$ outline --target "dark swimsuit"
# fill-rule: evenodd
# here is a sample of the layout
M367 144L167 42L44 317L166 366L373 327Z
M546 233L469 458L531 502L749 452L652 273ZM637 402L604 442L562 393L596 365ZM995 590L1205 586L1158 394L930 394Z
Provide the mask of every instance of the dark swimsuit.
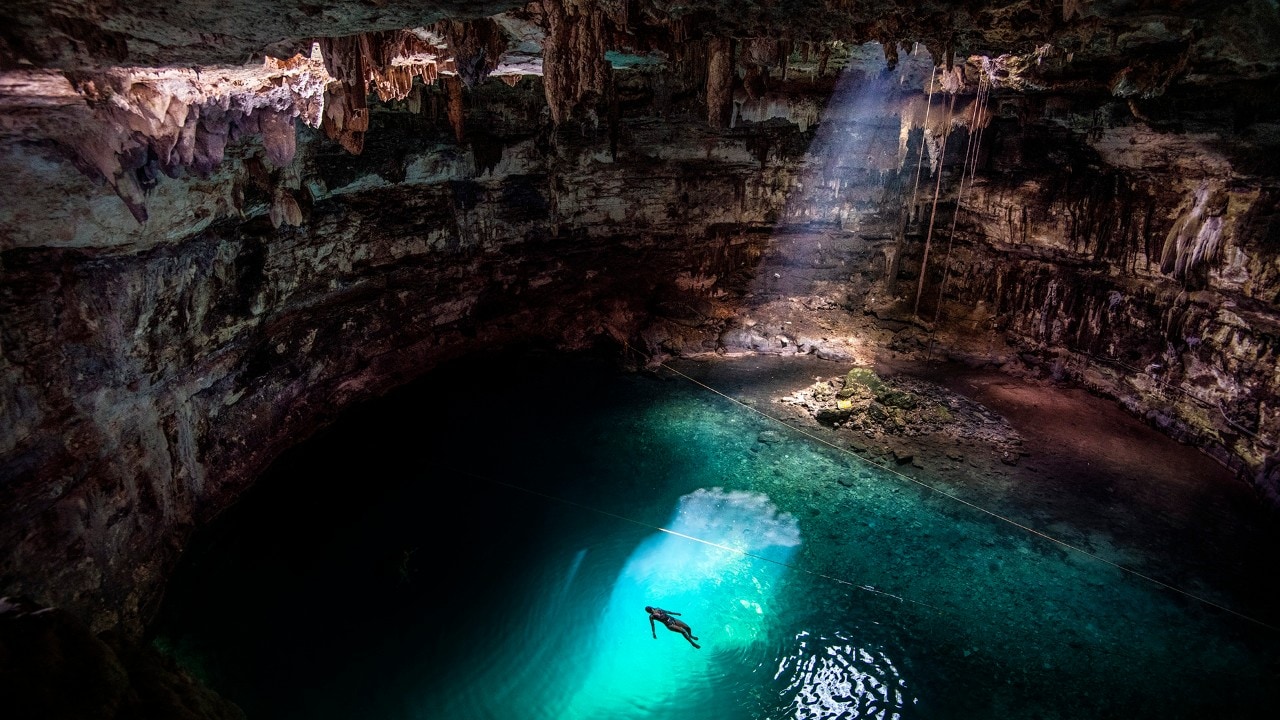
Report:
M681 622L664 611L655 611L650 619L655 619L662 623L666 627L670 630L682 633L686 630Z

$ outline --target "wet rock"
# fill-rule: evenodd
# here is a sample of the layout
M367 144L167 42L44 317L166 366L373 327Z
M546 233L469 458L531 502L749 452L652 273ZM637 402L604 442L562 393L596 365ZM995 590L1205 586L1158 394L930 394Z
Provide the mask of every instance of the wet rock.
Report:
M824 406L819 408L815 411L814 416L821 424L832 426L842 424L850 418L853 413L852 407L836 407Z
M771 430L760 431L757 437L757 441L762 444L771 445L780 443L784 441L783 436L779 432Z
M846 362L855 359L854 353L844 347L828 345L823 345L816 350L814 354L821 359L836 362Z
M1242 23L1219 3L1181 3L1198 20L1234 19L1232 43L1198 42L1191 51L1212 56L1213 94L1196 96L1172 78L1178 62L1139 66L1137 58L1170 40L1136 32L1158 23L1145 5L1121 23L1122 4L1089 5L1090 23L1049 23L1082 57L1039 54L1005 67L1008 86L967 194L944 198L957 222L954 252L923 266L919 207L900 225L913 158L953 188L965 138L942 127L978 129L962 107L951 113L925 97L920 75L907 79L865 157L825 163L810 127L849 122L821 91L831 72L785 86L769 42L748 42L753 74L738 128L716 132L725 100L726 43L710 58L705 39L778 33L776 24L854 38L867 31L839 13L695 13L680 20L631 13L627 4L540 3L519 13L529 43L549 46L542 77L511 86L481 81L497 48L492 25L455 28L465 67L449 69L425 27L448 11L400 0L268 13L191 2L141 21L128 3L13 4L24 15L0 46L5 71L3 249L0 447L10 501L0 522L3 576L107 625L126 622L136 631L187 535L237 496L276 454L348 405L399 385L442 359L527 339L572 349L634 342L654 358L705 351L810 352L825 360L860 364L886 345L907 353L944 352L980 364L1007 362L1109 394L1179 437L1205 446L1277 495L1280 477L1263 467L1277 433L1275 187L1270 144L1257 151L1275 102L1232 85L1226 69L1266 82L1275 64L1223 53L1271 52L1265 25ZM877 391L870 376L827 383L861 391L801 400L814 417L869 438L941 433L972 442L984 458L1017 449L1001 419L906 382ZM679 74L612 73L605 56L614 37L629 36L681 51ZM691 307L715 299L726 312L657 317L651 299L674 283ZM830 323L775 339L789 317L751 318L769 298ZM1000 22L968 31L998 49L1049 30ZM1139 117L1152 90L1171 101L1159 110L1202 124L1185 132ZM945 79L965 105L980 69L959 59ZM1226 127L1205 126L1224 94L1233 96ZM891 3L874 4L885 18L931 24ZM438 88L436 69L462 72L464 90ZM194 37L214 12L236 30ZM248 68L242 59L267 47L274 58ZM894 307L924 288L920 312ZM510 10L511 4L470 5L473 15ZM306 54L312 37L322 37L323 59ZM719 83L707 94L703 75L714 64Z

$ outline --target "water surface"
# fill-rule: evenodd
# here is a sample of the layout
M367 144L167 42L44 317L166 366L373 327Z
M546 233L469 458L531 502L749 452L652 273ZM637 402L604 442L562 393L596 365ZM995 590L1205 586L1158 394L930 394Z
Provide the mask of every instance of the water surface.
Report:
M245 499L196 540L168 594L155 639L254 718L644 719L889 718L1269 717L1276 706L1279 633L1039 537L806 437L673 374L621 373L609 365L533 354L446 368L384 400L362 407L280 460ZM700 650L659 625L653 638L644 605L678 611L699 638Z

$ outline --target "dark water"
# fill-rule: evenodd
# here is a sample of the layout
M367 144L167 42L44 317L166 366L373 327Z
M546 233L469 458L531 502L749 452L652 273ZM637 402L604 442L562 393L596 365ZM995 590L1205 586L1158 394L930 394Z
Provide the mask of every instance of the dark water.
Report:
M1271 718L1280 699L1280 634L1059 546L824 447L684 380L532 355L441 370L390 398L363 407L279 461L253 492L198 539L170 589L155 640L255 718L648 718L718 720L782 718ZM682 612L702 647L660 627L652 638L644 605Z

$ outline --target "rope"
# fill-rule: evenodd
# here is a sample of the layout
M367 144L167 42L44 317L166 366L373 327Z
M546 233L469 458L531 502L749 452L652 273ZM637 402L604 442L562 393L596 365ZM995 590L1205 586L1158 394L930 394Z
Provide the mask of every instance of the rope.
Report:
M940 316L945 288L949 279L950 260L959 212L962 207L966 176L972 167L976 170L977 142L976 129L985 100L985 76L980 76L978 92L974 104L966 150L959 182L956 203L949 232L947 249L944 261L944 275L939 290L935 311L934 324L936 325Z
M638 526L773 564L839 584L849 586L868 593L928 608L942 615L948 615L949 611L931 604L878 590L871 585L861 585L842 578L810 570L806 568L776 560L712 542L708 540L676 531L564 498L508 483L498 481L488 477L469 472L461 472L462 475L512 490L543 498L555 502L589 511L610 518L620 520ZM1122 652L1103 646L1091 646L1090 652L1100 652L1116 657L1140 659L1144 657L1133 653Z
M934 198L920 270L918 286L913 313L918 317L919 305L925 279L932 234L935 221L940 187L944 169L945 152L951 124L951 115L954 109L955 97L954 92L951 97L951 101L940 150Z
M864 458L823 438L786 423L781 419L749 405L670 366L661 361L658 366L708 391L816 442L856 459L863 464L871 466L909 482L1036 536L1160 587L1177 593L1187 598L1230 614L1273 631L1280 632L1280 626L1273 625L1215 602L1204 597L1157 579L1102 557L1055 537L909 476L899 471ZM653 362L644 353L632 347L627 343L625 348L645 359L646 363Z
M918 193L919 182L921 175L923 158L925 153L925 143L927 138L929 117L931 110L933 92L936 73L936 68L932 68L925 115L922 131L922 138L918 155L918 161L915 176L915 181L909 215L914 219L915 212Z
M861 585L845 579L811 570L800 566L769 558L695 536L682 533L656 525L556 496L478 475L464 472L464 475L511 489L590 511L608 517L705 545L790 569L861 590L866 592L925 607L942 613L942 608L921 601L913 600L879 590L869 585Z
M971 185L976 177L977 162L981 144L982 135L987 118L987 107L991 87L988 78L984 75L979 77L979 85L975 100L975 106L970 129L973 136L966 158L965 166L968 171Z

